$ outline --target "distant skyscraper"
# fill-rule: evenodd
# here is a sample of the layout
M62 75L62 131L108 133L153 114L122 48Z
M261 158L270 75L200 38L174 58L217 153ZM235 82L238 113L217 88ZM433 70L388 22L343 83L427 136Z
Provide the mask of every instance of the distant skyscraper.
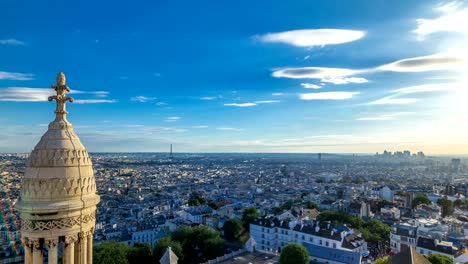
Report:
M322 158L322 154L320 153L318 153L318 159L320 162Z
M95 225L95 211L100 199L96 192L96 185L91 160L86 150L73 130L72 124L67 121L66 101L73 102L73 98L66 95L70 90L66 83L65 75L61 71L57 77L57 83L51 87L57 92L56 96L49 97L49 101L56 100L55 120L50 123L46 132L30 154L21 188L20 199L16 205L21 215L21 237L25 250L25 264L42 264L46 250L49 264L58 264L59 252L63 252L62 263L67 264L93 264L93 236ZM58 246L64 246L60 250Z
M170 146L170 153L169 158L172 159L173 157L173 148L171 143Z

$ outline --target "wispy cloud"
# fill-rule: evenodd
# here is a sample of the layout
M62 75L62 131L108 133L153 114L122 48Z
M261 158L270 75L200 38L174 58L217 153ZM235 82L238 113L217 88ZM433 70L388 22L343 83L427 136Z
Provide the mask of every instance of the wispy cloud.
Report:
M355 119L358 121L383 121L394 120L399 116L413 114L413 112L398 112L394 113L386 113L379 115L376 116L362 117Z
M217 127L216 130L225 131L243 131L243 129L230 127Z
M331 92L311 93L304 93L299 95L300 100L341 100L350 99L354 96L359 94L359 92L351 92L341 91L339 92Z
M239 107L252 107L258 105L255 103L227 103L225 104L224 105L224 106Z
M22 73L10 72L0 71L0 80L19 80L17 81L33 80L35 75L27 73Z
M162 77L162 74L158 72L154 72L153 75L155 77Z
M264 100L262 101L256 101L253 103L258 104L269 104L282 102L278 100Z
M141 96L134 96L136 97L131 97L131 101L135 102L139 102L143 103L153 101L157 99L158 98L153 97Z
M305 79L317 79L325 83L343 84L354 83L363 83L367 82L367 79L360 77L350 77L350 76L362 73L367 73L369 70L357 70L342 68L313 67L301 67L299 68L286 68L277 70L272 73L272 76L278 78ZM300 84L305 88L312 88L311 84Z
M356 76L357 75L367 74L381 71L404 72L421 72L441 70L453 70L458 71L468 66L468 55L462 52L452 52L450 53L439 53L426 56L416 57L403 59L379 66L371 68L361 69L335 68L321 67L307 67L287 68L277 69L272 72L272 76L278 78L303 79L315 79L319 80L323 83L344 84L355 83L365 83L369 81L365 78Z
M308 83L302 83L300 84L303 88L310 89L319 89L322 87L319 85Z
M208 101L217 99L217 97L212 97L207 96L203 97L200 97L200 100L208 100Z
M198 125L196 126L192 126L192 128L199 129L208 128L208 126L204 125Z
M285 95L285 93L272 93L272 96L281 96Z
M145 127L144 125L138 124L129 124L125 125L121 125L122 127L131 128L138 128Z
M74 100L74 103L79 104L91 104L108 103L114 103L118 102L117 100L113 99L108 99L110 100L104 99L77 99L79 100Z
M394 98L393 96L391 97L387 97L373 101L368 103L370 105L395 105L408 104L415 103L421 100L420 98Z
M365 31L338 29L304 29L302 30L295 30L275 33L271 33L260 35L254 36L261 41L265 42L282 43L296 46L301 47L306 47L321 46L339 44L350 42L357 40L365 36Z
M9 39L0 39L0 45L4 45L19 46L24 46L25 44L25 42L15 39L11 38Z
M460 69L468 64L468 59L466 54L448 53L439 53L426 56L417 57L399 60L379 67L376 69L384 71L405 72L422 72L440 70L456 70Z
M434 18L421 18L416 20L417 24L417 28L412 31L418 35L420 40L424 40L426 36L434 33L441 32L451 32L468 33L468 27L466 26L468 23L468 8L464 5L462 1L455 1L442 4L434 8L434 11L438 16Z
M171 117L167 117L165 120L165 122L176 122L180 120L182 118L180 117L175 116Z
M158 106L164 106L169 105L167 103L163 102L156 102L155 105Z
M428 84L413 86L401 88L393 90L393 92L405 94L420 93L429 92L442 91L453 90L458 88L463 89L462 84L452 83L438 83L436 84Z
M0 101L5 101L28 102L34 102L47 101L48 97L55 94L54 90L50 88L42 88L20 87L7 87L5 88L0 88ZM106 91L88 91L72 90L69 94L90 94L94 95L98 97L106 97L109 93ZM102 102L117 102L114 100L75 100L74 103L92 103L92 101Z

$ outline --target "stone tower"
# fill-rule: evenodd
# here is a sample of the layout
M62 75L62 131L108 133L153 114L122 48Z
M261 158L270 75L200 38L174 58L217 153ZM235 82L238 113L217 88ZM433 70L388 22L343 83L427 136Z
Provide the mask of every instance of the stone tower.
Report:
M66 102L73 102L73 98L66 96L70 89L66 84L66 77L61 71L57 77L57 82L51 87L56 91L56 95L48 97L49 101L56 100L55 120L50 123L46 132L30 154L21 188L20 200L16 204L21 216L21 236L25 251L25 264L43 264L44 252L48 252L48 264L56 264L58 260L58 254L62 251L62 259L64 264L92 264L93 235L95 224L95 211L100 199L96 192L96 187L93 169L90 157L74 131L72 125L67 120Z

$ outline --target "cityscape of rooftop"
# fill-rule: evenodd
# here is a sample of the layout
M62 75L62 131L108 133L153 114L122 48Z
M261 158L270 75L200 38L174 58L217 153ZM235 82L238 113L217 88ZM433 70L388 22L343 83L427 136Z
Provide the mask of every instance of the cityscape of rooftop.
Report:
M468 123L466 119L468 91L468 2L460 0L446 1L303 0L283 1L163 1L5 1L0 2L0 56L0 263L11 264L325 264L467 264L468 258Z

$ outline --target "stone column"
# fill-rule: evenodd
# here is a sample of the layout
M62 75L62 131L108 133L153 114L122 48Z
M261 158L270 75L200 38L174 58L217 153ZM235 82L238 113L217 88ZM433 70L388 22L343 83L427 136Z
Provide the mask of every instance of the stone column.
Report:
M87 243L87 263L89 264L93 264L93 236L94 230L92 229L88 232Z
M33 264L32 260L32 241L27 238L28 237L24 237L21 239L24 247L25 253L25 264Z
M39 239L34 239L32 240L33 248L33 264L43 264L43 259L42 244L41 244Z
M77 241L77 236L75 235L68 235L70 236L65 236L64 241L63 260L63 264L74 264L75 256L74 257L75 247L74 248L76 239Z
M45 239L45 243L48 247L48 264L57 264L58 260L58 247L57 249L58 243L58 238L47 238L49 239Z
M80 258L79 264L87 264L87 248L88 232L81 232L78 234L80 243L79 242L80 251L80 255L79 260Z

